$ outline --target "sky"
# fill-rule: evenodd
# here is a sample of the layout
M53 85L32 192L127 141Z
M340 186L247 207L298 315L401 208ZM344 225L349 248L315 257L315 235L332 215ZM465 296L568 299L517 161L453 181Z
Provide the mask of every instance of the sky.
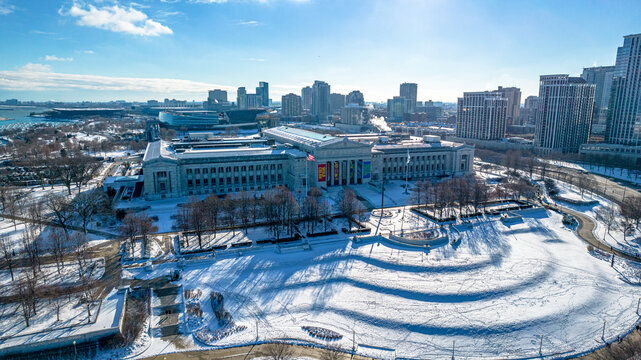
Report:
M230 100L235 99L236 87L245 86L251 93L261 80L270 83L270 97L275 101L288 92L300 93L300 89L316 80L329 82L332 92L346 93L357 89L363 91L366 101L383 101L399 94L399 83L412 82L418 83L418 100L454 102L465 91L491 90L499 86L515 86L522 89L522 100L538 93L538 79L541 74L564 74L579 75L584 67L615 64L616 48L622 44L624 35L641 32L641 1L584 1L426 0L177 0L0 0L0 99L77 101L136 100L172 98L203 101L208 89L228 89Z

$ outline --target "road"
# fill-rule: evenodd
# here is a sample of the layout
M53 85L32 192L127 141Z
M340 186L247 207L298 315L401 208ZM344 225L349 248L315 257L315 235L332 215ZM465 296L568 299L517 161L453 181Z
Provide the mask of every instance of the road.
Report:
M170 354L166 354L145 358L152 360L184 360L188 359L193 360L226 359L232 360L237 359L245 360L260 357L265 358L269 358L266 352L269 344L259 344L261 345L244 346L214 350L190 351ZM312 347L305 347L297 345L287 345L293 352L293 356L300 357L308 357L317 359L321 359L325 355L323 350ZM343 359L366 360L371 358L357 355L353 355L344 353L340 353L342 356L335 357L334 359Z

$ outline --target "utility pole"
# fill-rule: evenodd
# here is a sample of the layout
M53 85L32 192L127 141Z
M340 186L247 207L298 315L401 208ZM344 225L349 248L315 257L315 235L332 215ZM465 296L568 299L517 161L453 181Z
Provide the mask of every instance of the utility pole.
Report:
M453 340L452 351L452 355L451 359L454 360L455 358L454 353L455 355L455 340Z
M353 340L352 338L353 342L352 353L356 352L355 351L355 330L353 330Z
M541 334L540 337L540 343L539 354L542 355L542 345L544 334Z

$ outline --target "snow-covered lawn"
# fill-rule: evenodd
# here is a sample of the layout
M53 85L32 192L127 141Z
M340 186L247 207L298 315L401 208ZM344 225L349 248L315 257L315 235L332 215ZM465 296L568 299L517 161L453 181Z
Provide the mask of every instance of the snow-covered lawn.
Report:
M22 336L24 335L37 333L43 331L75 326L87 323L88 317L87 308L85 304L80 302L78 296L74 296L69 297L65 296L60 298L61 303L60 316L60 321L57 321L56 309L55 302L47 300L39 300L36 307L37 311L36 315L30 319L30 326L26 328L20 305L15 303L4 305L0 305L0 316L3 320L0 323L0 339L18 335ZM96 317L96 311L100 302L94 302L91 306L91 322L95 321Z
M635 312L639 289L620 280L618 272L607 261L588 254L585 243L562 224L560 214L540 210L527 212L522 222L509 227L498 221L475 221L473 228L461 229L459 245L438 247L428 253L383 242L312 244L312 250L281 254L266 250L230 257L221 256L212 264L186 264L180 283L187 289L202 289L204 295L214 290L223 294L226 305L236 324L247 326L246 330L231 334L215 344L220 345L239 344L254 341L257 321L261 339L289 337L314 340L302 327L309 326L327 329L342 335L342 339L332 343L351 349L353 330L359 352L368 353L374 346L396 350L396 356L404 357L429 358L451 356L452 342L456 340L456 356L463 358L497 358L538 356L540 337L543 333L543 354L570 354L588 350L599 345L604 321L606 339L612 339L633 327L639 319ZM176 350L172 344L155 338L145 356ZM175 264L157 265L154 273L163 274L174 268ZM142 277L145 269L129 269L130 276ZM205 348L195 342L190 348ZM202 311L212 311L205 304Z
M147 259L155 259L164 255L161 245L163 241L162 236L148 236L149 245L149 249L144 249L145 253L143 255L143 247L142 238L139 238L134 241L134 248L132 253L131 243L128 240L123 243L124 248L126 252L122 260L139 260L144 258Z
M548 160L548 163L558 166L570 168L576 170L584 170L598 175L602 175L631 182L636 184L641 185L641 171L637 170L631 170L613 167L605 167L598 165L578 164L562 161Z
M65 286L72 286L81 279L79 271L79 267L77 262L65 262L61 268L59 274L56 264L52 264L42 265L38 274L38 284L48 286L58 285ZM84 270L85 274L90 276L91 280L101 279L104 274L105 263L104 258L95 258L87 260ZM14 294L15 290L9 269L2 269L0 272L0 292L4 295ZM32 269L29 267L14 268L14 278L19 279L26 275L33 276Z
M209 249L220 246L231 246L232 244L252 242L256 244L257 241L275 239L272 232L265 226L247 228L247 234L243 229L238 229L234 232L230 231L219 231L214 235L210 233L205 234L201 237L202 247L204 249ZM181 251L184 252L199 250L200 246L196 235L193 234L188 237L188 245L185 238L181 236ZM282 235L283 237L287 235Z

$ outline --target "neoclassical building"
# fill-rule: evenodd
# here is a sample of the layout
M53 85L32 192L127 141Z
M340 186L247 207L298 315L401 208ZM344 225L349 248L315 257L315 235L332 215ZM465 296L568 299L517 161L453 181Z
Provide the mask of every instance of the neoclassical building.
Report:
M303 192L314 185L323 188L334 186L355 185L394 179L405 179L406 173L409 179L438 178L462 175L471 171L475 148L463 144L440 141L437 137L429 136L390 143L386 137L373 134L346 136L333 136L295 128L282 126L263 130L264 141L249 140L225 141L199 141L194 143L157 141L149 144L143 160L144 188L145 199L150 200L213 193L221 195L241 191L259 191L281 185L286 186L295 192Z

